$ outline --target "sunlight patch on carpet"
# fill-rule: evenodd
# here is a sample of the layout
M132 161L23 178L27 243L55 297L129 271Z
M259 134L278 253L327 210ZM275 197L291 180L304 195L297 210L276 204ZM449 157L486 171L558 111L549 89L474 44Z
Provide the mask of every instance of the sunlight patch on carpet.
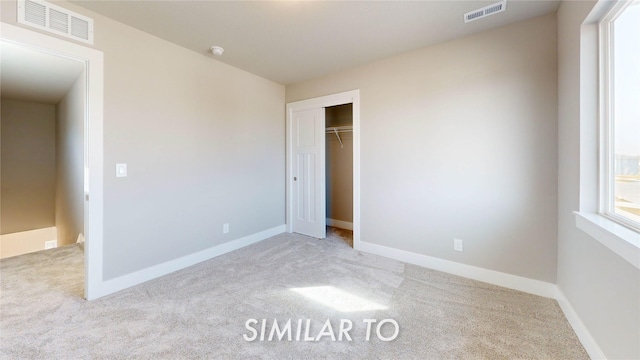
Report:
M296 293L321 304L341 312L353 312L377 310L384 310L388 307L360 297L339 289L332 286L318 286L316 287L292 288L290 290Z

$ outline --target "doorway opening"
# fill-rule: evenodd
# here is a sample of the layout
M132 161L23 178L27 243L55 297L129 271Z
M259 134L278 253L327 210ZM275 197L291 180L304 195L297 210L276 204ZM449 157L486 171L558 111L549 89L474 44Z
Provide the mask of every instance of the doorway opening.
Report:
M350 228L353 232L352 248L358 250L360 246L360 113L359 90L354 90L341 93L291 103L287 104L287 148L286 215L287 231L320 238L326 237L327 224ZM337 178L343 188L338 192L338 196L347 196L349 189L343 184L351 182L350 201L339 210L333 207L337 200L333 196L337 189L333 177L338 170L327 166L347 166L348 161L334 164L333 157L340 154L345 161L344 153L338 154L336 146L345 151L345 143L343 137L349 142L351 153L350 159L351 171L351 179L341 177ZM348 119L345 113L350 110L350 125L339 123ZM351 217L344 214L351 205ZM336 112L343 112L343 118L338 118ZM331 136L337 138L335 145ZM328 155L331 163L325 162ZM337 216L343 219L333 219ZM327 114L330 119L327 123Z
M84 213L85 149L86 79L84 63L60 57L2 41L1 46L1 121L1 198L0 259L72 244L77 242L84 243Z
M74 98L76 103L84 103L81 116L83 129L76 138L83 138L80 152L72 152L76 155L81 154L82 178L79 189L83 203L81 209L83 221L81 227L85 239L84 252L84 297L89 300L97 298L109 292L104 283L102 273L103 258L102 254L103 242L103 67L103 53L97 50L5 23L0 23L0 42L3 47L7 45L16 46L20 49L34 51L41 56L52 56L58 60L69 60L79 63L83 72L71 88L80 89L83 85L82 95ZM38 72L39 76L32 76L31 80L37 83L47 82L51 79ZM68 106L60 112L70 111L78 112L76 107ZM78 194L78 189L74 189L74 194ZM69 235L72 240L74 235ZM55 232L57 238L57 228Z

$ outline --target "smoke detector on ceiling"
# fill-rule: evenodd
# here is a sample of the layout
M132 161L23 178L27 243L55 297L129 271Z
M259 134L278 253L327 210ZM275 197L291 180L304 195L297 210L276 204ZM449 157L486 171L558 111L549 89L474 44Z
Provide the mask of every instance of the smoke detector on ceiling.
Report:
M507 0L501 1L476 10L464 14L464 22L467 23L476 20L505 11L506 7Z
M221 56L223 54L224 50L222 47L216 46L212 46L210 49L213 54L217 56Z

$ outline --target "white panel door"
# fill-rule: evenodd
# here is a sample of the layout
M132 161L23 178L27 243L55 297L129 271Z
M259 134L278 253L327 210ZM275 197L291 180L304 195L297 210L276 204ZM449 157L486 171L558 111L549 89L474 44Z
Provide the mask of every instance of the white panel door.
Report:
M326 238L325 161L325 112L324 107L310 110L298 111L293 113L292 133L293 137L293 167L292 171L293 197L293 232L318 238Z

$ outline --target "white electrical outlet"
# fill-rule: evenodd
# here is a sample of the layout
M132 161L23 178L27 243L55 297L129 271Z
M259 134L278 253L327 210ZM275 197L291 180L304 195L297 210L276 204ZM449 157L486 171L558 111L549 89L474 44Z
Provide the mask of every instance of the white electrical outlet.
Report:
M459 239L454 239L454 250L457 251L462 252L463 250L463 240Z
M47 241L44 243L45 247L45 250L48 249L56 248L57 246L57 240L50 240L52 241Z
M225 224L223 224L223 232L224 234L229 233L229 224L227 223Z

